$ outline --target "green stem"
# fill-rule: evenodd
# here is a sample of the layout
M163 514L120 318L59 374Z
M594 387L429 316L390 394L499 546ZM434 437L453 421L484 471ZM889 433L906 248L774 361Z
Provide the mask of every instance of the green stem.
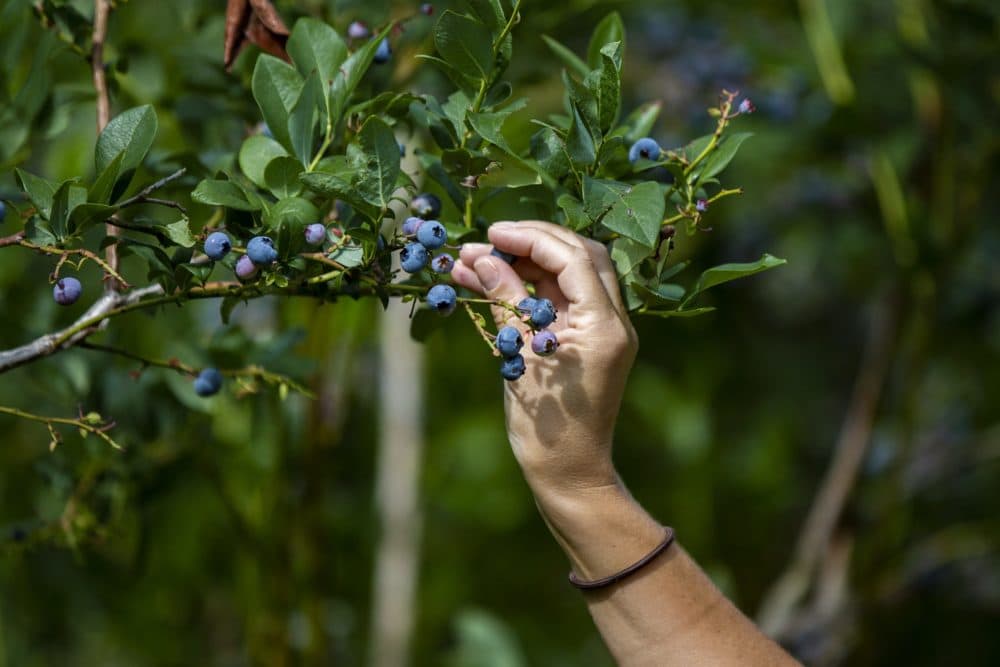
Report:
M53 433L53 425L56 424L76 427L99 437L116 449L122 449L122 447L103 431L111 425L93 425L81 418L75 419L55 417L47 417L28 412L15 408L0 406L0 413L9 415L44 424L49 428L50 433Z

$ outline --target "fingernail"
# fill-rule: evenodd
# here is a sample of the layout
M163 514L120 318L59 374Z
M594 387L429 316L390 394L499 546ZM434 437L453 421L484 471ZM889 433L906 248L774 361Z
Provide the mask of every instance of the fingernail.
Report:
M481 283L486 290L492 290L496 288L499 283L500 277L496 266L492 260L484 257L479 259L475 264L474 268Z

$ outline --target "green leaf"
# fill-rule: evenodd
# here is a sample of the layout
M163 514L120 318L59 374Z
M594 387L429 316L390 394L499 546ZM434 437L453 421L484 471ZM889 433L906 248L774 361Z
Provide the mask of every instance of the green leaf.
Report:
M576 104L573 104L573 120L566 139L566 149L573 165L579 167L587 167L593 164L596 159L596 149L594 140L582 117Z
M591 70L599 67L601 63L601 51L604 46L614 42L620 42L623 49L625 44L625 33L623 21L616 10L604 17L594 30L588 48L588 63Z
M278 201L270 209L265 218L265 222L268 228L274 232L276 245L280 259L287 260L296 255L305 245L304 231L306 226L320 220L320 214L317 208L308 200L298 197L289 197Z
M359 190L364 199L381 210L387 209L391 197L396 188L397 179L401 171L399 147L391 128L383 121L375 116L366 121L357 137L357 144L351 146L354 150L349 153L351 164L356 170L354 184Z
M57 189L53 198L51 215L49 220L51 229L54 235L61 240L71 233L69 221L71 215L75 208L86 202L88 192L82 186L76 185L74 181L65 181Z
M51 217L53 198L59 186L55 183L34 175L19 168L15 170L18 183L21 188L26 194L40 215L47 220Z
M567 226L575 231L579 231L592 224L593 222L587 214L583 204L578 199L567 193L560 195L557 201L557 205L565 213L567 220Z
M232 181L204 179L198 185L192 193L192 199L200 203L211 205L220 206L243 211L255 211L261 208L259 202L249 200L245 191Z
M610 256L620 280L630 276L638 266L653 253L651 249L628 238L617 238L611 244Z
M279 199L298 195L302 189L302 182L299 177L304 171L301 162L289 156L279 156L269 162L264 173L265 186Z
M620 128L627 144L630 145L639 139L649 136L662 108L662 102L657 101L647 103L634 110L625 120ZM613 134L618 134L618 130Z
M645 182L634 186L614 181L595 179L585 176L583 187L584 205L588 215L593 221L598 222L607 230L615 232L634 240L652 251L657 242L665 208L663 193L660 186L653 182Z
M475 18L447 10L443 14L436 25L434 35L435 46L444 61L472 80L482 80L487 78L492 68L492 47L493 39L491 31L483 22Z
M468 113L467 119L474 130L484 139L510 154L516 154L515 150L510 146L502 131L504 124L512 114L512 110L510 108L497 112Z
M341 246L329 253L328 257L342 265L348 269L357 267L362 265L364 261L364 251L363 247L356 245L351 245L347 246Z
M531 139L531 154L542 173L546 174L551 180L558 181L569 173L570 167L565 141L556 131L549 127L543 127L540 131L534 134Z
M380 43L389 33L393 28L395 24L391 23L348 57L338 69L330 88L331 112L331 123L337 124L343 112L347 107L351 96L356 88L371 65L376 51Z
M244 140L239 153L238 160L241 171L246 175L249 180L259 187L268 187L265 178L265 170L274 158L288 155L287 151L275 140L263 135L254 135Z
M105 168L99 175L90 189L89 196L89 201L100 203L108 203L112 196L116 184L119 178L122 174L122 165L125 158L125 151L118 154Z
M124 154L120 166L120 174L132 170L140 165L152 145L158 128L157 117L151 105L146 105L130 109L113 118L104 129L98 139L95 151L96 172L101 173L120 154Z
M488 147L486 153L491 161L485 172L478 180L479 188L502 187L515 188L541 184L542 180L537 166L517 156L498 149L493 149ZM555 188L555 183L551 183L551 187Z
M733 159L743 142L754 134L745 132L725 136L702 164L697 179L697 183L702 183L723 171Z
M298 157L304 166L308 166L312 160L313 148L317 141L317 124L322 110L317 106L324 100L323 88L317 73L313 72L305 82L295 103L290 111L288 123L289 134L294 154Z
M187 248L193 247L197 241L191 232L188 218L182 218L181 220L162 226L164 232L169 239L178 245Z
M298 20L295 24L285 48L302 77L308 77L311 73L316 72L321 82L330 85L339 67L345 60L348 54L347 47L343 40L334 29L325 23L314 18L306 17Z
M681 285L673 284L661 284L654 290L638 282L632 282L630 286L640 298L645 306L655 308L669 307L678 302L684 297L685 290Z
M733 263L717 266L709 269L702 273L694 287L681 305L681 309L685 308L700 294L710 288L729 281L761 272L788 263L783 259L777 258L765 253L760 260L750 263Z
M714 311L715 307L702 307L697 309L685 310L641 310L640 313L644 315L649 315L664 318L680 317L685 318L694 317Z
M25 223L25 239L34 244L45 246L53 245L59 241L52 232L51 228L47 221L38 216L33 216Z
M542 39L554 54L574 73L581 77L585 77L589 72L587 64L569 49L554 39L548 36L543 34Z
M621 99L620 80L621 54L622 44L618 42L613 42L602 48L600 56L602 60L601 66L590 73L586 78L584 83L596 100L598 126L602 134L608 132L617 120L620 109Z
M79 234L84 232L94 225L104 222L106 220L119 210L117 206L95 203L82 203L74 208L70 215L68 229L69 234Z
M288 127L289 115L300 95L303 85L303 79L292 66L277 58L263 53L258 58L252 77L252 91L263 117L275 139L288 150L293 149Z
M500 0L466 0L466 3L477 17L481 21L495 34L499 33L505 23L506 19Z

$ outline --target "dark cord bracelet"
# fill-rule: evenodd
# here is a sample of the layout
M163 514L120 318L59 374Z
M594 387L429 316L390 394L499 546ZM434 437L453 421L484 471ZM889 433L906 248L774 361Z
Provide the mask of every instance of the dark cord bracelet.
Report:
M616 573L604 578L592 581L584 581L578 578L574 571L569 573L569 582L574 586L582 590L594 590L612 585L630 576L653 560L673 543L675 536L672 527L666 527L665 539L648 554L635 563Z

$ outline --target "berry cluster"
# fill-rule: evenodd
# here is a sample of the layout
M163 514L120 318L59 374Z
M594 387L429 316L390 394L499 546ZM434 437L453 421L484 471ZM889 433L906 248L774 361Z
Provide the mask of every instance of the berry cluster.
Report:
M436 274L449 274L454 266L454 258L445 252L434 255L432 251L440 249L447 243L448 233L444 226L437 220L441 210L441 203L439 198L432 194L425 193L417 196L411 202L411 210L415 215L407 219L402 226L402 233L409 240L400 252L400 265L405 272L413 274L418 273L428 267ZM429 308L444 316L451 314L456 307L457 295L453 287L446 284L434 284L427 293L426 298Z
M559 346L557 335L547 328L557 319L556 310L551 300L544 298L525 297L515 308L532 331L531 349L537 356L546 357L552 355ZM508 381L518 380L524 373L526 368L524 357L520 352L524 342L519 330L512 326L505 326L498 331L494 343L503 360L501 366L501 375Z

